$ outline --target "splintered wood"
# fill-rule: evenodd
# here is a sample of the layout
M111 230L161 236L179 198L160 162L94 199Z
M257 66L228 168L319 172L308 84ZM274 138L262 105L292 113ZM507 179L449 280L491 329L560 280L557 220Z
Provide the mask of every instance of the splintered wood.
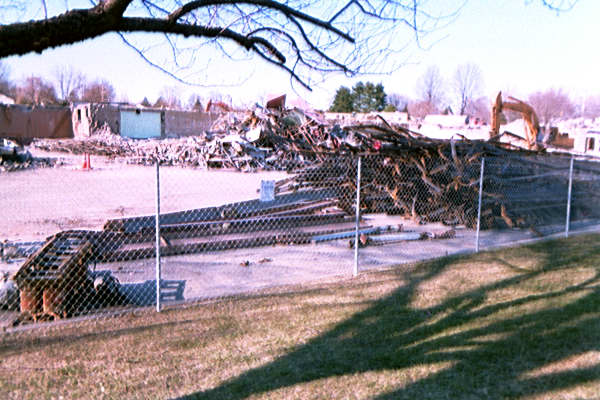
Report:
M552 154L514 149L498 143L466 140L454 141L430 139L404 129L395 129L389 126L365 125L346 127L347 134L360 144L362 162L361 213L383 212L402 215L422 223L439 222L449 225L464 225L471 228L476 226L482 158L486 158L483 186L481 227L485 229L496 228L528 228L539 234L539 227L564 223L566 215L570 157ZM356 175L356 155L345 157L331 153L327 158L315 165L299 171L293 179L276 185L281 193L327 187L343 188L339 205L348 212L353 212ZM600 185L597 179L600 169L597 163L580 161L573 179L572 216L579 219L600 217L592 199L600 200Z

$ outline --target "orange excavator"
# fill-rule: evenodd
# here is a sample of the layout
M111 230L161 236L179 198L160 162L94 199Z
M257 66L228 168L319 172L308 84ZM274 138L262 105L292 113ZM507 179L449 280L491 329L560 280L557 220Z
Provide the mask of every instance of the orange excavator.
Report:
M539 121L537 116L533 108L525 102L509 96L508 98L511 102L503 102L501 92L499 92L496 98L495 104L493 105L492 110L491 127L490 138L497 137L500 133L500 115L504 109L519 112L522 116L526 124L526 138L528 146L528 149L533 150L538 149L537 136L540 130Z
M209 100L206 107L206 112L210 112L211 110L215 109L223 111L228 112L232 111L231 107L225 103L221 101L214 101L210 98Z

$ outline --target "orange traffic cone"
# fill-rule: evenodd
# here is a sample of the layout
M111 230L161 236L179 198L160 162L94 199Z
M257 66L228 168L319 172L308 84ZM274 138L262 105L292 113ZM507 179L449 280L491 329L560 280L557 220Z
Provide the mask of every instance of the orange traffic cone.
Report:
M92 168L91 167L90 157L88 153L84 154L84 159L82 167L82 170L87 171L88 171Z

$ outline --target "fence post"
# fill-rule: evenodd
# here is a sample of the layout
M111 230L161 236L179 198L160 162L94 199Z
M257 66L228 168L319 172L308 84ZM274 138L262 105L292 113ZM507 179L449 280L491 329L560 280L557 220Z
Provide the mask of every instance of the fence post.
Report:
M565 236L567 239L569 235L570 219L571 204L572 194L572 184L573 174L574 156L572 156L570 161L569 178L568 190L567 207L566 219L565 230Z
M353 275L355 278L358 274L358 268L359 260L358 262L359 248L359 236L360 214L360 198L361 176L361 158L359 155L357 162L357 174L356 183L357 181L356 190L356 210L355 227L354 250L354 262Z
M483 182L485 161L485 157L482 157L481 161L479 189L478 202L477 224L476 231L476 240L475 251L479 253L480 231L481 208L482 204Z
M161 267L160 244L160 184L159 161L157 157L156 166L156 205L155 228L155 237L156 259L156 311L159 312L161 311L161 301L160 297L161 289L160 287L161 283Z

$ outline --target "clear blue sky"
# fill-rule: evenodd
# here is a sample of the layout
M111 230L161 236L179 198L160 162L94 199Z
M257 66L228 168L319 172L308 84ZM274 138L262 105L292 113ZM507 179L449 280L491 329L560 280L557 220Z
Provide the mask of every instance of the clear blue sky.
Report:
M323 83L315 87L313 92L299 91L299 95L318 108L327 108L340 85L352 86L358 80L382 82L387 92L415 96L415 82L429 65L437 65L445 77L450 79L457 65L469 62L478 64L483 72L485 83L485 94L492 97L499 89L521 98L534 91L550 88L564 88L576 101L587 95L600 94L600 80L597 72L600 61L600 49L597 41L600 36L600 24L596 21L600 14L600 0L582 0L569 12L558 14L543 7L540 0L468 0L455 21L425 39L425 43L432 44L428 50L413 49L406 52L410 63L391 75L383 76L366 76L351 80L340 76L331 76ZM3 59L10 66L13 78L18 79L31 75L39 75L52 79L53 72L59 65L71 65L91 78L105 78L114 85L119 95L126 95L130 101L139 102L146 96L153 102L164 86L180 86L177 82L147 65L131 50L125 47L116 36L111 34L79 44L46 51L42 53ZM206 88L181 87L181 97L185 101L193 91L205 97L214 90L232 96L235 104L256 102L269 93L287 93L294 98L288 75L272 67L239 62L235 68L222 72L226 75L240 77L240 87ZM221 76L207 76L207 83L217 85L223 81Z

